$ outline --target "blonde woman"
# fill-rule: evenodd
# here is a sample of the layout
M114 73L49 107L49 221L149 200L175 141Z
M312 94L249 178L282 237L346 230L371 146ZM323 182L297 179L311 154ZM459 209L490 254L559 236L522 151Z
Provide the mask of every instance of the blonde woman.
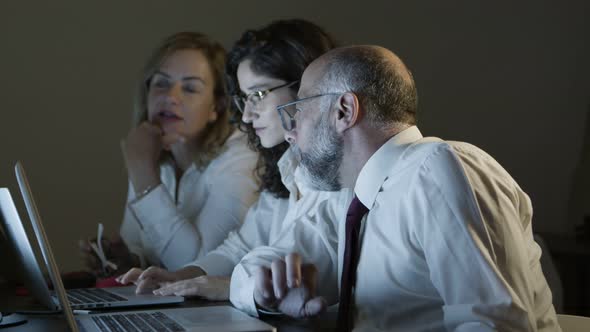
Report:
M168 37L154 51L148 61L138 86L133 127L121 144L129 178L129 187L123 222L120 231L121 238L103 242L106 254L119 268L115 271L108 271L107 275L113 275L135 266L157 265L174 270L202 256L219 245L231 231L239 227L250 205L256 201L258 185L253 175L258 155L247 147L246 136L229 124L229 104L224 82L225 52L221 45L198 33L182 32ZM80 245L87 266L99 275L104 271L85 240Z

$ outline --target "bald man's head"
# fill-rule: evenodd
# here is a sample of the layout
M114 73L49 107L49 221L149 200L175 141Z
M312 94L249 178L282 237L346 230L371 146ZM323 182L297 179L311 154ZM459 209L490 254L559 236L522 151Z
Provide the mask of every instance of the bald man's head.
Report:
M388 49L379 46L365 45L338 48L330 51L314 61L307 70L315 72L317 80L314 85L319 93L351 91L356 94L362 107L366 110L368 120L378 127L388 127L403 124L416 125L417 101L417 93L412 75L400 58Z

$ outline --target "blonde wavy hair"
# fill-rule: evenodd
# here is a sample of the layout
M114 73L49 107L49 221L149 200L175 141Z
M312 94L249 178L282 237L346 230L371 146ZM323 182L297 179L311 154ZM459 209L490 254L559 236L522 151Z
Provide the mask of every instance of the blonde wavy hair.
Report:
M132 125L135 127L148 119L147 98L150 80L168 56L178 51L185 50L197 50L203 53L209 64L215 80L214 92L215 102L215 109L218 114L217 119L205 127L202 134L198 138L199 154L193 157L198 168L204 167L221 153L223 145L234 129L229 120L229 108L230 104L224 79L226 52L222 45L203 34L196 32L179 32L166 38L154 49L144 67L136 89ZM171 153L165 153L161 161L172 158Z

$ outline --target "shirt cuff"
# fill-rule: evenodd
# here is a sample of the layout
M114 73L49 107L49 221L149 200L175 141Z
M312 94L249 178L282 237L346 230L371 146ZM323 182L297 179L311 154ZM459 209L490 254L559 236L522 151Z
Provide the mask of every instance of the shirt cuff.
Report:
M230 286L230 302L238 309L245 312L250 316L259 317L259 314L254 299L254 294L255 282L254 278L247 273L242 265L238 264L235 268L232 274Z
M175 215L176 210L174 201L162 183L145 195L129 202L128 206L144 230L146 229L154 228L163 220L171 220Z
M210 253L197 260L185 265L185 267L190 266L196 266L202 269L207 275L212 276L231 276L232 271L236 264L224 256L213 253Z

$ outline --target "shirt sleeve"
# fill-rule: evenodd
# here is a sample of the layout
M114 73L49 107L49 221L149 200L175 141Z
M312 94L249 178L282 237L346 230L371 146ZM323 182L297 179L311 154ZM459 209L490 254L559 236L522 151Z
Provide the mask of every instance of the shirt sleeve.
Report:
M249 209L244 222L238 231L232 231L221 245L203 257L187 264L197 266L204 270L208 275L230 276L234 268L247 253L258 246L268 244L269 236L273 221L277 218L283 218L286 212L287 200L274 197L270 192L263 192L259 197L258 201Z
M120 235L123 240L127 246L130 252L138 256L140 260L142 269L145 268L147 264L145 255L142 249L142 245L141 232L140 226L135 220L131 212L128 208L125 208L123 220L120 230ZM128 187L127 202L134 198L134 192L130 183Z
M417 223L416 237L422 248L430 271L430 278L444 301L443 310L445 325L449 331L537 331L534 315L534 280L529 280L532 261L529 257L529 246L534 245L530 228L526 231L521 219L523 212L518 209L522 198L510 177L498 168L491 167L487 161L479 159L459 159L449 146L444 145L427 159L420 171L420 184L414 187L424 190L420 194L428 212L423 223Z
M324 193L320 194L322 201L312 210L301 213L299 217L293 220L286 220L287 225L283 228L280 235L269 245L256 248L246 255L235 268L232 274L230 290L230 300L235 307L254 316L258 315L254 299L254 280L252 272L255 266L263 266L270 267L272 261L276 259L283 259L289 253L296 252L301 255L303 264L314 264L318 270L318 281L317 294L326 298L328 304L336 304L338 297L338 221L344 218L349 203L352 198L352 192L347 189L334 193Z
M206 182L208 187L207 197L198 197L204 200L203 207L194 220L189 220L178 210L172 197L163 185L157 187L144 196L128 204L129 208L141 225L141 230L144 234L141 249L151 251L157 255L161 264L169 270L177 270L189 262L217 247L227 236L230 231L240 226L248 209L257 197L257 184L253 176L253 170L257 155L251 153L233 153L222 163L210 164L208 168L215 168L209 172L204 172L203 176L207 176Z

